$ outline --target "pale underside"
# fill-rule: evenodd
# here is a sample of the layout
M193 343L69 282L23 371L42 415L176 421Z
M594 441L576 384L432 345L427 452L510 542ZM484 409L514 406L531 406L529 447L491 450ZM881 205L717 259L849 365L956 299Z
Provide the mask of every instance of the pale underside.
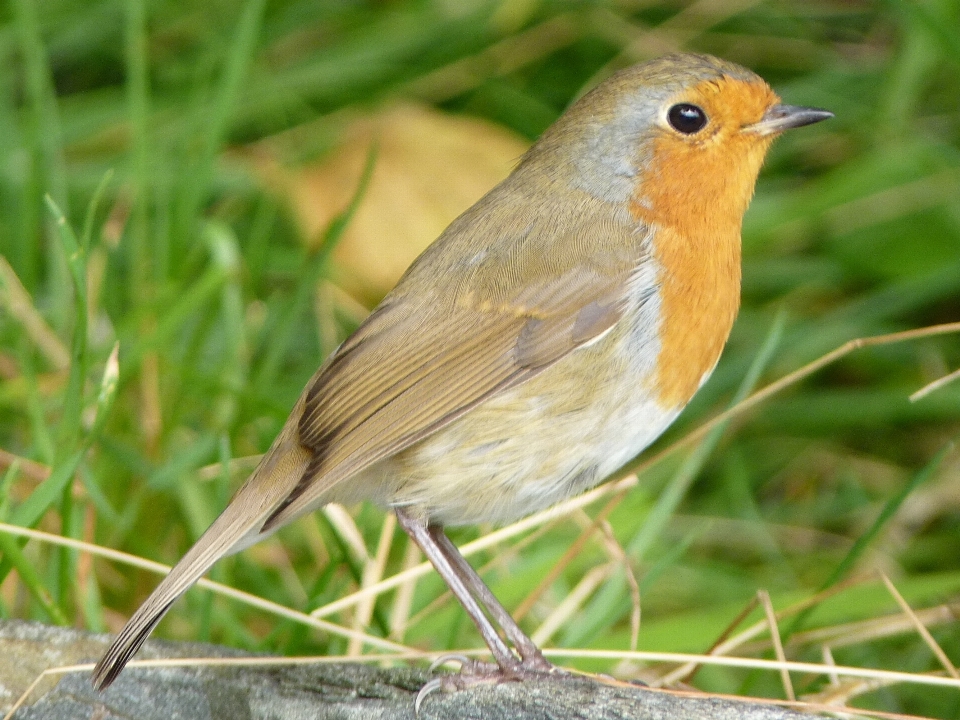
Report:
M551 217L530 216L519 237L508 237L496 224L498 214L480 206L452 226L451 242L440 241L414 266L400 285L308 385L296 431L299 443L313 454L297 484L263 526L266 532L327 502L369 499L384 505L403 505L432 520L445 523L504 521L523 516L594 485L652 441L675 416L679 408L660 406L652 383L659 347L658 271L650 250L650 228L593 200ZM459 279L427 296L406 293L421 275L438 275ZM460 221L470 231L499 239L472 256L462 251L467 232L455 232ZM497 203L516 228L518 207L504 208L512 198L499 197Z
M332 496L342 502L371 498L383 505L401 505L442 524L505 523L540 510L591 488L642 450L672 422L680 409L664 407L656 398L652 384L657 367L659 301L651 272L641 272L627 285L624 317L606 333L571 351L546 370L522 384L500 392L474 407L463 421L453 423L366 471L361 483L346 482L335 490ZM353 495L353 488L360 489L364 496ZM644 268L653 271L652 261Z

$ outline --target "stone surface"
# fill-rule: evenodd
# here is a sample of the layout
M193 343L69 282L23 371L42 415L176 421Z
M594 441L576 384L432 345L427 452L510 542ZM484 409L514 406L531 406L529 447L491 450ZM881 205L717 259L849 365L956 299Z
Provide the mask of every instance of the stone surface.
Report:
M104 694L95 692L89 682L89 671L45 678L13 717L17 720L63 720L86 717L107 720L375 720L412 719L415 695L430 676L423 670L408 667L386 668L347 663L285 666L130 668ZM798 720L811 717L771 706L706 698L685 697L628 686L613 686L578 678L478 687L454 694L432 693L424 701L419 718L453 718L494 720L575 718L579 720ZM48 668L94 661L106 647L106 636L18 621L0 621L0 712L5 713L41 672ZM149 641L137 658L184 657L243 657L242 653L209 645Z

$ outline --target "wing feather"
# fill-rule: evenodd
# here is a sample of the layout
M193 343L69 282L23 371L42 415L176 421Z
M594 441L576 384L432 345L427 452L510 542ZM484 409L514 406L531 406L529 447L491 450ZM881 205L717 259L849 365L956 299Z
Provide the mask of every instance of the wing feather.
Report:
M471 282L449 288L426 299L404 294L403 282L315 376L305 392L304 410L299 423L299 442L316 455L294 490L263 526L265 532L317 506L332 486L425 438L490 397L527 380L578 347L596 339L616 325L626 306L630 276L647 260L642 234L635 228L609 227L600 249L587 245L597 237L587 231L567 233L550 246L558 255L536 274L538 284L524 283L515 271L517 259L505 253L501 263L489 262ZM496 291L477 292L477 288L492 288Z

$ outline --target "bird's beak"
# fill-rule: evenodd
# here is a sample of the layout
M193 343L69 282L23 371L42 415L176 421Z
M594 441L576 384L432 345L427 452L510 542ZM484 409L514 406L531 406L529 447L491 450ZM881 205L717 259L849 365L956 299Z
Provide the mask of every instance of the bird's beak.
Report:
M763 135L769 135L779 133L785 130L812 124L834 117L833 113L822 109L782 104L778 104L769 108L764 114L760 121L744 127L743 131Z

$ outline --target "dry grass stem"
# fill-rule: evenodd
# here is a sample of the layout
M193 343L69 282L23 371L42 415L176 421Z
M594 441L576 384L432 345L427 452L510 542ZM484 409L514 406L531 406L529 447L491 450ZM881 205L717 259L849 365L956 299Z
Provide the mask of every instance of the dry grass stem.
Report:
M786 657L783 647L777 623L776 615L768 592L762 589L757 591L757 596L766 616L766 620L770 635L777 659L782 663L786 663ZM781 669L781 678L787 698L794 701L796 697L788 669Z
M392 513L385 513L376 554L365 563L360 587L368 587L378 582L382 577L393 541L394 534L396 527L396 516ZM377 598L374 596L357 605L352 627L356 632L368 628ZM362 652L363 643L357 638L352 638L348 646L347 656L356 657Z
M932 382L916 391L909 396L909 401L914 402L923 398L944 387L954 381L960 379L960 367L958 369Z
M766 641L756 646L746 646L747 642L760 635L768 626L766 620L760 620L734 636L716 642L709 652L709 656L722 657L736 649L749 647L750 651L759 651L768 649L771 645ZM811 597L807 598L776 613L776 619L781 620L803 611L849 588L871 580L871 576L859 576L841 582ZM663 676L656 682L657 686L668 685L679 681L691 675L698 669L695 664L686 664ZM748 616L750 611L759 603L759 598L754 598L720 637L725 637Z
M365 567L370 559L364 539L353 518L340 504L330 503L322 508L321 510L349 549L355 563Z
M389 621L390 632L389 637L395 641L402 642L410 618L417 582L417 578L412 578L397 587L392 606ZM401 567L404 572L421 563L421 552L415 543L407 539L404 556Z
M687 654L683 653L556 648L543 649L545 655L552 658L599 659L623 661L706 664L733 668L758 669L778 672L785 671L820 675L831 673L844 677L873 678L894 682L947 687L960 690L960 680L940 674L913 673L880 669L843 666L825 666L815 663L726 656Z
M57 667L48 669L40 673L18 698L4 716L2 720L11 720L18 709L23 706L33 692L40 684L46 678L78 672L92 671L94 664L89 664Z
M832 654L832 651L829 645L823 645L821 648L821 655L823 658L824 665L831 667L836 665L836 662ZM831 685L839 685L840 681L836 675L831 673L827 673L827 676Z
M742 623L757 606L760 600L755 594L746 604L739 614L734 618L717 638L707 653L713 655L720 655L732 648L725 645L732 632ZM681 682L690 683L700 666L692 665L684 665L660 677L655 683L656 687L669 686ZM757 623L757 635L763 625Z
M630 650L637 650L641 618L641 599L640 586L627 553L616 538L612 526L605 518L601 523L601 528L607 550L613 559L621 568L624 573L630 593L631 601L630 628L631 626Z
M537 630L531 634L531 639L538 645L543 645L549 641L558 630L571 620L582 607L583 603L607 580L619 564L609 563L592 568L584 575L578 583L550 613L543 621Z
M906 601L885 573L879 572L880 578L891 595L896 601L910 621L914 628L951 676L960 680L960 674L941 647L933 637L925 625Z
M819 692L807 694L801 697L803 701L820 703L832 706L846 706L853 698L892 684L890 681L854 679L846 678L842 680L832 673L826 673L830 684ZM828 667L836 665L829 646L824 645L821 649L824 665Z
M518 622L527 614L546 591L566 569L569 565L583 550L586 544L600 526L601 522L617 507L626 493L620 493L609 501L596 515L589 525L581 530L580 534L538 584L521 602L514 610L513 615Z
M842 647L903 634L915 628L914 620L905 616L884 616L866 620L822 627L798 632L792 635L787 644L787 648L800 647L811 644L826 643L833 647ZM926 628L955 622L960 614L960 603L951 603L913 611L915 616ZM760 649L747 644L743 646L744 653Z
M827 672L826 675L829 681L828 685L817 693L812 693L802 696L802 700L810 702L822 703L830 706L846 706L852 698L892 684L888 681L845 678L841 680L836 674ZM824 665L829 668L836 665L829 645L823 645L820 650Z

